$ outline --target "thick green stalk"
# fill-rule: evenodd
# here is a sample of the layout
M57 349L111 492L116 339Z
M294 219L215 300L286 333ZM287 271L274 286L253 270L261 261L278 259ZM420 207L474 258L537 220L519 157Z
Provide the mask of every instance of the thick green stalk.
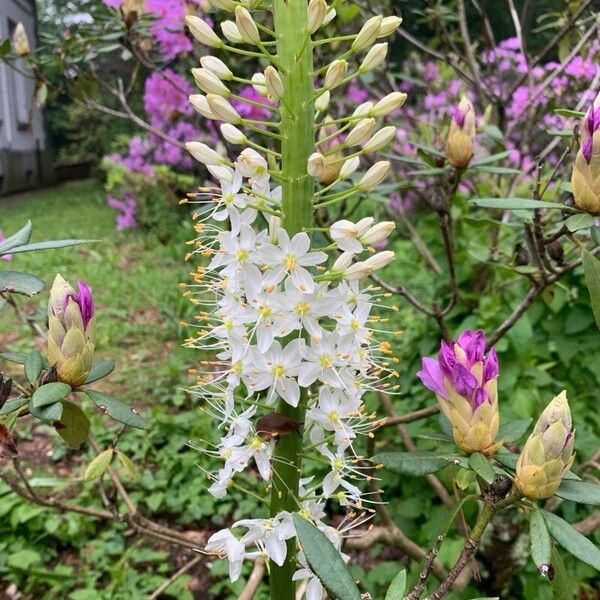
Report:
M312 45L310 40L306 44L307 0L273 0L274 26L277 37L277 60L286 73L280 73L284 87L284 94L281 104L281 144L283 187L282 205L283 225L290 236L313 224L312 200L314 188L313 179L307 173L307 161L314 148L314 107L310 100L314 94L312 74L313 68ZM277 443L272 463L273 467L271 507L271 517L283 510L294 511L298 508L296 498L298 494L302 445L302 427L305 415L306 390L302 390L299 407L295 408L280 400L277 411L296 419L300 425L297 433L280 437ZM281 568L272 562L270 568L272 600L295 600L295 585L291 578L296 568L296 540L289 540L286 561Z

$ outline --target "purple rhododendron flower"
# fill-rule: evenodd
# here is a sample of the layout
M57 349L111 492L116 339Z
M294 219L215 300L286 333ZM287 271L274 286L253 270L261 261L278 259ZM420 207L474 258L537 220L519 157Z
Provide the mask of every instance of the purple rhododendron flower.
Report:
M241 117L254 120L264 120L270 117L271 113L267 108L263 108L247 104L238 100L233 100L231 103ZM272 106L268 99L261 95L251 86L246 86L240 91L239 95L244 98L267 106Z
M114 9L117 9L121 7L123 3L123 0L103 0L103 3L107 6Z
M13 256L12 254L7 254L0 256L1 259L7 261L8 261L12 260ZM2 232L1 228L0 230L0 242L4 241L6 239Z
M116 219L116 226L117 230L133 229L139 227L135 215L137 205L136 200L132 194L125 194L122 200L112 197L107 198L107 205L119 212Z
M66 308L71 298L79 307L83 323L84 329L86 329L95 312L93 298L91 290L87 284L81 280L77 280L78 292L67 294L63 301L63 312Z
M189 95L193 93L194 88L182 76L167 67L162 74L152 73L145 81L143 100L145 110L149 117L151 123L154 127L161 128L168 124L172 124L178 121L182 115L188 116L193 114L193 109L188 99Z

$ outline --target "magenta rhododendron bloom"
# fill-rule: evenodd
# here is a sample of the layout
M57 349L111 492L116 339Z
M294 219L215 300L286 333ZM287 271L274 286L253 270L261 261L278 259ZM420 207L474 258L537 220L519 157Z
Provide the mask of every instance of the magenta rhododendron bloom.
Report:
M0 258L6 261L8 261L12 260L13 257L12 254L4 254L6 255L2 255ZM2 232L2 230L0 230L0 242L4 241L6 239Z
M153 73L146 79L143 98L145 110L149 117L151 124L155 127L162 127L166 124L174 124L184 115L188 116L193 114L193 109L188 100L189 95L193 93L193 87L180 75L168 68L161 74Z

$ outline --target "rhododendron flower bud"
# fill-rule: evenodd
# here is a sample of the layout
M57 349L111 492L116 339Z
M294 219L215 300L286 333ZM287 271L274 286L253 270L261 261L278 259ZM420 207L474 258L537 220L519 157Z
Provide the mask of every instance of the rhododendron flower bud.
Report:
M551 497L560 485L565 475L571 467L574 459L573 449L574 437L574 432L572 428L571 415L565 390L553 399L540 416L532 433L527 440L519 457L516 468L515 486L522 494L531 499L543 499Z
M387 146L396 135L397 128L393 126L386 126L374 134L363 146L363 150L366 152L375 152Z
M575 205L582 210L592 213L600 213L600 95L599 93L583 119L581 127L581 146L576 156L572 171L571 182Z
M200 58L201 66L210 71L216 75L219 79L226 80L230 80L234 77L232 72L223 61L213 56L207 55Z
M20 21L16 26L13 33L12 40L14 51L17 55L22 56L29 54L31 50L27 34L24 26Z
M362 191L368 191L379 185L387 175L390 168L390 164L389 161L378 161L366 172L357 184L358 189Z
M388 43L380 43L374 45L369 51L365 57L359 68L359 73L365 73L379 66L387 56L388 47Z
M326 161L324 156L318 152L314 152L309 158L307 164L307 171L310 176L315 177L321 177L325 171Z
M247 145L247 139L243 132L234 126L228 123L223 123L220 127L221 132L226 141L232 144L237 145Z
M279 100L284 94L284 90L283 83L279 74L277 70L272 66L268 66L264 71L266 89L269 96L272 100Z
M375 118L366 118L360 120L352 129L347 136L344 142L344 145L349 147L363 143L371 134L375 125Z
M343 164L340 170L339 175L339 179L346 179L350 177L356 170L360 164L360 160L358 156L346 160Z
M312 34L319 29L324 19L327 12L327 5L325 0L310 0L307 10L307 29L308 33Z
M398 109L404 104L407 98L407 94L402 92L392 92L378 101L370 112L371 116L377 117L386 116Z
M248 43L255 44L260 41L260 35L257 26L248 10L238 5L235 10L235 15L237 28L244 41Z
M369 245L375 244L386 239L395 228L395 223L391 221L383 221L369 228L364 235L360 235L360 241L362 244Z
M195 110L200 114L206 118L211 119L217 119L216 115L212 111L205 96L202 94L195 94L189 96L189 100Z
M502 443L494 443L499 427L499 417L497 395L498 360L493 348L485 355L486 340L483 331L464 331L458 339L449 343L442 341L437 360L429 357L422 358L422 369L417 375L426 387L435 393L441 408L453 427L454 440L457 446L468 454L479 452L489 455L494 453Z
M335 59L329 66L326 72L324 83L324 86L329 89L333 88L340 84L344 78L346 74L347 70L347 62L342 59Z
M192 34L197 40L206 45L217 48L223 46L222 40L216 35L212 29L204 20L196 16L191 15L186 16L185 20Z
M383 18L381 24L379 33L377 37L380 38L386 37L390 35L396 31L402 22L402 18L395 16L389 16Z
M205 144L200 142L187 142L185 145L189 153L198 161L206 165L223 165L226 161L220 154L209 147Z
M213 94L207 94L206 98L210 109L217 118L228 123L236 124L241 122L241 118L239 114L227 100L221 96Z
M233 21L227 20L221 23L221 27L223 34L227 39L229 41L233 43L241 43L245 41L241 34L236 24Z
M315 107L316 111L320 112L324 112L328 107L330 100L331 95L329 91L325 91L316 99L315 103Z
M366 21L354 40L351 46L351 49L356 52L369 46L376 40L379 34L383 17L381 16L374 16Z
M457 168L465 168L469 163L473 155L473 147L475 136L475 116L473 104L464 96L456 108L452 117L446 147L446 155L450 164Z
M48 309L49 328L48 335L48 359L51 366L55 366L58 380L71 386L76 387L84 383L92 367L96 332L95 326L93 297L89 288L83 281L78 281L78 292L58 273L51 288Z
M201 90L208 94L214 94L226 97L230 96L232 94L224 83L210 70L203 68L192 68L192 74L196 83Z

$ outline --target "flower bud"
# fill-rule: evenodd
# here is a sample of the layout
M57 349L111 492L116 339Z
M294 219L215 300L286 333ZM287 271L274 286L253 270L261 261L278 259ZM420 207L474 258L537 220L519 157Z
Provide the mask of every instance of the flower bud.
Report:
M391 263L395 256L395 253L392 251L382 251L368 258L365 262L371 269L373 271L380 269L386 266Z
M379 34L383 17L381 16L374 16L366 21L354 40L351 46L352 51L356 52L370 46L377 38Z
M574 437L569 406L565 390L553 399L540 416L532 433L527 440L517 462L516 470L515 485L520 492L527 497L534 500L543 499L551 497L560 485L565 475L571 467L574 459L573 449Z
M222 40L216 35L212 29L204 20L196 16L190 15L185 17L186 24L187 24L190 31L195 38L202 43L208 46L218 48L224 45L223 44Z
M352 222L348 220L341 220L332 224L329 229L329 233L332 240L336 243L337 247L344 251L352 254L356 254L362 252L363 248L361 243L357 239L359 234L357 226Z
M221 132L225 140L232 144L237 145L246 145L248 140L246 136L237 128L235 126L228 123L223 123L220 127Z
M310 176L320 178L323 174L325 170L326 165L326 161L324 156L320 152L316 152L311 154L308 160L307 167L307 171Z
M374 222L374 217L364 217L356 223L357 234L359 238L363 236L372 226Z
M373 245L386 239L395 228L395 223L391 221L383 221L369 228L367 232L358 239L363 245Z
M392 92L384 97L375 104L374 108L370 111L370 115L376 117L386 116L398 109L404 104L407 98L407 94L400 92Z
M396 134L397 128L393 126L386 126L377 132L364 144L363 149L366 152L376 152L389 144Z
M275 101L283 97L284 91L283 83L277 70L272 66L267 66L264 72L266 89L270 98Z
M195 110L200 114L206 118L211 119L215 119L217 118L210 108L210 107L206 98L203 94L195 94L189 96L189 100Z
M312 34L319 29L324 19L327 12L327 5L325 0L310 0L307 10L307 33Z
M339 179L346 179L350 177L356 170L359 166L360 160L358 156L346 160L343 164L340 170L339 175Z
M330 64L328 68L325 76L324 87L330 89L334 88L341 83L345 76L347 71L347 62L342 59L336 59Z
M236 24L233 21L227 20L221 23L221 27L223 35L225 36L227 40L233 43L241 43L245 41L241 34Z
M315 108L317 112L323 112L327 110L330 100L330 92L327 90L322 93L318 97L315 102Z
M339 142L336 138L331 136L335 135L337 129L334 125L330 123L331 119L327 116L324 120L324 125L320 128L318 136L319 140L327 140L321 143L321 150L326 153L325 160L325 169L319 180L322 184L327 185L336 180L340 171L342 154Z
M66 282L59 273L55 279L51 289L48 310L49 329L48 334L48 359L51 366L55 366L58 380L71 386L76 387L84 383L92 367L96 332L95 326L93 297L89 288L84 282L78 281L78 293Z
M575 204L579 209L595 214L600 213L600 93L596 98L584 117L580 128L581 134L581 146L576 156L573 167L571 179L572 191Z
M223 165L226 161L220 154L203 143L191 141L185 144L187 150L196 160L206 165Z
M343 252L336 260L332 266L331 271L334 272L345 272L351 264L354 256L354 254L350 252Z
M381 183L386 176L390 168L390 164L389 161L378 161L365 173L358 183L357 186L360 191L369 191Z
M246 43L255 44L260 41L260 35L257 27L251 15L247 9L237 5L235 12L236 25L241 36Z
M192 68L192 74L196 83L201 90L208 94L213 94L226 97L232 94L227 87L213 72L203 68Z
M377 37L380 38L386 37L390 35L396 31L402 22L402 18L395 16L390 16L382 18L381 26Z
M357 117L361 116L366 117L371 116L370 113L373 108L373 102L367 101L357 106L352 115L353 117Z
M226 181L231 182L233 178L233 173L232 169L224 165L220 165L208 164L206 168L214 179L221 181Z
M388 49L388 43L378 43L371 48L365 57L359 68L359 73L365 73L375 68L380 64L381 64L386 57Z
M211 5L213 5L215 8L227 11L233 11L235 6L234 0L209 0Z
M344 142L345 146L349 147L363 143L371 134L375 125L375 118L366 118L359 121L348 134Z
M281 218L275 215L270 215L269 218L268 224L269 238L272 244L278 244L278 230L282 227L282 223Z
M234 77L232 72L223 61L213 56L207 55L200 58L201 66L210 71L216 75L219 79L224 80L230 80Z
M251 78L252 84L253 89L259 94L264 97L268 96L267 95L267 90L265 81L265 77L264 73L254 73Z
M16 26L13 33L12 40L14 51L17 55L22 56L29 54L31 50L27 34L24 26L20 21Z
M328 24L335 18L337 13L335 8L330 8L327 12L323 21L322 26L326 26Z
M446 147L446 155L450 164L457 168L465 168L469 163L473 154L473 145L475 137L475 116L473 106L467 98L463 97L453 114L451 121Z
M241 122L241 118L239 114L227 100L221 96L212 94L207 94L206 98L211 112L219 119L227 123L237 124Z
M348 267L343 274L343 279L350 281L356 281L368 277L372 272L372 268L364 262L356 262Z
M464 331L458 339L449 343L442 341L437 359L426 357L422 359L422 369L416 374L425 386L435 393L441 409L452 425L455 444L466 453L480 452L487 455L493 454L502 444L495 441L499 426L499 417L497 395L498 360L494 348L485 356L486 339L483 331Z

